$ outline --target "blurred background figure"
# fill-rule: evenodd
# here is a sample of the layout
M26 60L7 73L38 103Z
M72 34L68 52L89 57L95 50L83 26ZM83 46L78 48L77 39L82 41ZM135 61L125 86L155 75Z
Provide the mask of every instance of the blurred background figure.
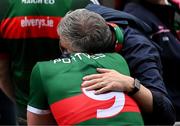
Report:
M16 112L14 96L13 86L9 85L8 85L10 80L9 79L7 75L9 71L6 69L3 68L5 67L9 67L8 61L3 59L6 59L7 56L3 54L4 55L0 54L0 106L1 104L0 111L0 125L15 125L17 124L16 119ZM6 13L7 11L8 13L8 1L2 0L0 2L0 24L3 19ZM3 52L4 50L4 48L2 46L2 40L3 42L2 36L2 32L0 29L0 52ZM0 27L1 29L1 24Z

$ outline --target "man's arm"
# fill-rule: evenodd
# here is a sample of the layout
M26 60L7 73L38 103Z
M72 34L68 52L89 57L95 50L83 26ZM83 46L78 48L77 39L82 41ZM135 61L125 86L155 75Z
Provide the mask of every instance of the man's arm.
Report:
M33 113L29 111L27 111L27 121L28 125L54 125L52 126L56 125L57 125L57 124L53 117L51 113L47 114L43 114L43 115Z
M33 67L33 69L31 74L30 83L30 92L28 104L27 109L27 117L28 125L56 125L55 118L54 120L53 116L50 111L49 105L47 99L46 94L43 87L44 87L43 82L41 78L42 77L41 74L38 63Z

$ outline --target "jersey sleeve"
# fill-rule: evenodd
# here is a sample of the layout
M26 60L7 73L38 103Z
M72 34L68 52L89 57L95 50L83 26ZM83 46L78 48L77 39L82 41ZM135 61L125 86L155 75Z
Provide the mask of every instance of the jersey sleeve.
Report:
M31 74L30 83L30 93L29 100L27 108L28 112L29 111L36 114L46 114L50 113L49 107L46 96L43 86L41 74L38 63L34 66L34 67Z

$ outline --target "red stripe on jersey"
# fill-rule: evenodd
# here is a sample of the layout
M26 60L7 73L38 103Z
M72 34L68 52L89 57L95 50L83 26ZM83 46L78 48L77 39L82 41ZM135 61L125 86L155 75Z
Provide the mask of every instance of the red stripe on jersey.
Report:
M132 98L127 95L125 95L125 105L121 112L140 112L140 110L137 104Z
M2 21L1 26L2 36L3 38L12 39L18 39L35 38L52 38L57 39L59 38L57 32L57 26L61 18L61 17L40 16L39 16L18 16L20 17L8 18Z
M112 98L112 99L104 101L95 100L88 97L84 94L80 94L82 95L79 95L64 99L54 103L51 106L51 110L55 118L59 125L63 125L66 124L71 125L80 123L94 118L97 118L97 110L100 109L107 109L111 107L114 103L115 101L115 97ZM125 104L123 108L120 112L140 112L140 111L137 105L129 96L125 95Z

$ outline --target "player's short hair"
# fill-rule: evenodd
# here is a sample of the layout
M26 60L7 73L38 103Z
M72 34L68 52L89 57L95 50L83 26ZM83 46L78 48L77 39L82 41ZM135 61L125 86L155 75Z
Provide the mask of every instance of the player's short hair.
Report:
M112 41L112 34L108 25L107 25L105 20L98 14L85 9L78 9L76 10L66 14L64 18L61 20L59 25L58 26L58 32L61 39L61 36L71 43L73 48L75 48L77 52L93 53L112 52L114 49L114 44Z

